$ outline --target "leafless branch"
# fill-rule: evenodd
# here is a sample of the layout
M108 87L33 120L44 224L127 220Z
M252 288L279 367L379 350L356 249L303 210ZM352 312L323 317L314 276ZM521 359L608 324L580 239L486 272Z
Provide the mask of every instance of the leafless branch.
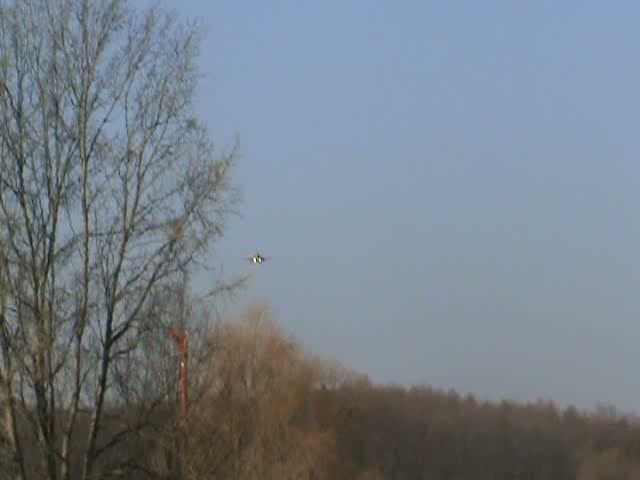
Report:
M179 274L201 266L212 243L222 235L225 219L232 213L236 195L229 182L236 151L216 153L207 132L196 119L193 106L197 77L198 30L157 9L135 10L124 0L0 1L0 268L2 305L0 321L1 346L0 393L7 398L2 434L21 479L29 476L17 431L18 421L28 425L39 446L38 474L43 478L70 480L73 460L83 456L83 479L93 478L100 473L99 459L109 446L138 433L126 429L105 440L104 416L115 406L142 399L154 379L122 368L121 359L147 357L145 365L161 370L167 367L145 347L151 337L157 341L166 325L149 319L149 306L155 293L174 285ZM86 446L78 449L75 437L86 429ZM140 404L148 408L156 407L147 401ZM92 412L88 421L82 409Z

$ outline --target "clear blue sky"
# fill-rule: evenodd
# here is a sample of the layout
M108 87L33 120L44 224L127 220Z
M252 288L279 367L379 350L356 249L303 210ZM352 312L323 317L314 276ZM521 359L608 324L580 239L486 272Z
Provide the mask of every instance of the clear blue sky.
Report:
M205 76L198 101L201 114L221 145L240 135L242 155L234 180L244 193L243 219L233 219L215 257L227 276L254 271L253 279L232 310L256 299L268 299L286 328L316 352L329 355L381 382L422 383L474 393L482 397L527 400L543 398L590 407L601 401L629 410L640 406L640 120L640 2L632 1L350 1L168 1L164 3L209 25L200 60ZM274 257L271 263L254 270L244 259L257 249Z

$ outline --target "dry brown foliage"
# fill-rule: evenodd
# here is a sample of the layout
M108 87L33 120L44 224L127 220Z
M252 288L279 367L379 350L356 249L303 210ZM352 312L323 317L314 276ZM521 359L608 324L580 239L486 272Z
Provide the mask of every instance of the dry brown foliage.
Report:
M332 429L320 427L312 417L311 403L314 391L322 374L322 367L308 358L296 342L287 337L271 317L268 308L263 305L254 305L238 319L220 324L211 339L211 355L209 359L208 386L191 411L189 449L187 464L190 472L199 476L219 474L220 478L249 479L288 479L323 478L323 472L328 472L334 456L334 437Z

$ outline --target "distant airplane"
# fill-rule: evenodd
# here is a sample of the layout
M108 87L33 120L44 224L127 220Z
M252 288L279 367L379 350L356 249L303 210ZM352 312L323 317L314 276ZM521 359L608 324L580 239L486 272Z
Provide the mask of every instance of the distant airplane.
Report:
M266 257L262 256L258 251L256 254L251 257L248 258L250 262L254 263L255 264L261 264L265 262L266 261L271 259L271 257Z

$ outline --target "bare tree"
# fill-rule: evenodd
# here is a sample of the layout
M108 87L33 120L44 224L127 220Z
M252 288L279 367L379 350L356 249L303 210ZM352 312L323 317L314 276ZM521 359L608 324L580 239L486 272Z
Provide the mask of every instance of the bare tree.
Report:
M134 405L148 413L167 393L150 389L142 356L165 326L154 313L154 300L172 290L182 274L200 265L212 242L222 235L224 221L237 199L228 181L236 150L215 154L206 128L199 123L192 107L198 76L196 62L200 30L154 8L137 12L123 0L24 0L13 2L0 1L0 387L4 412L0 447L7 453L9 478L70 479L76 472L87 480L135 468L135 458L108 456L111 449L136 435L145 416L141 411L117 428L107 425L111 412ZM38 446L25 462L27 443Z
M254 305L237 321L225 321L209 339L215 345L208 350L210 354L207 381L202 384L203 390L200 401L194 403L189 425L188 454L186 464L189 472L196 478L270 479L309 479L332 478L328 473L333 460L335 441L333 429L320 426L314 419L311 405L314 389L322 367L309 357L297 343L288 338L270 317L268 309L262 305Z

